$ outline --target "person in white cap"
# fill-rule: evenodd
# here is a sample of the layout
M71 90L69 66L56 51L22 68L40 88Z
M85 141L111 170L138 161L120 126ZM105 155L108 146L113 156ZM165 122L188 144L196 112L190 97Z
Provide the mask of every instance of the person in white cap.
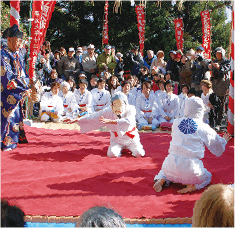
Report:
M80 65L78 60L74 57L75 51L73 47L70 47L68 51L67 56L63 56L59 62L58 63L58 69L57 67L59 77L68 81L69 77L69 76L73 76L77 85L77 77L80 71Z
M83 51L82 47L78 47L76 51L76 53L75 58L78 59L80 64L82 63L82 59Z
M112 74L114 73L114 70L116 67L117 62L116 61L115 56L111 55L111 47L110 45L106 45L104 49L104 52L98 56L97 61L97 65L99 70L99 74L100 76L102 72L108 72Z
M97 60L98 54L95 53L95 46L93 44L89 44L87 48L87 54L84 54L82 57L82 62L83 72L84 70L87 76L88 83L90 82L91 76L92 74L96 73L98 69L97 66Z
M225 150L225 147L231 136L225 133L222 138L207 124L203 123L204 109L203 99L196 97L191 97L185 101L185 108L184 117L175 120L172 127L172 140L170 144L169 153L164 161L161 169L154 179L156 182L154 185L155 192L161 192L164 183L169 184L169 182L180 183L188 186L178 191L178 193L186 193L202 189L210 183L211 179L211 173L205 169L201 160L204 156L205 146L215 155L218 157L222 155Z
M87 117L83 117L77 120L78 123L81 128L81 132L84 133L106 126L111 130L110 135L111 133L110 144L108 150L107 155L112 158L121 156L121 152L123 148L127 148L131 151L133 156L138 157L144 156L145 152L141 143L140 142L140 138L137 130L135 126L136 126L135 116L136 112L134 107L128 104L126 95L119 91L111 99L111 105L103 110L89 115Z

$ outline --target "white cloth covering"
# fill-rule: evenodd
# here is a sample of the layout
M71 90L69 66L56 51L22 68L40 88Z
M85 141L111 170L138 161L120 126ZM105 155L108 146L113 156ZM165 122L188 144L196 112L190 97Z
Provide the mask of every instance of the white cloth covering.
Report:
M78 108L86 106L87 108L88 113L91 113L92 111L92 96L90 91L86 90L85 91L83 94L81 93L80 89L76 89L74 92L74 94L73 98L71 102L70 108L72 109L73 113L80 110Z
M207 124L203 123L201 116L203 113L203 103L199 99L201 98L196 98L197 102L200 103L200 107L199 107L201 114L197 111L196 103L190 102L188 104L185 108L185 113L186 117L179 118L174 121L172 128L172 139L169 150L169 155L165 159L163 163L162 168L158 175L155 176L155 180L162 178L168 181L185 184L195 184L197 189L203 188L210 183L211 178L211 174L204 168L203 163L200 159L204 157L205 146L215 155L218 157L222 155L225 150L225 147L227 143L226 140L221 137ZM189 100L196 99L193 97L186 100L186 105ZM192 109L188 112L187 108Z
M95 89L91 90L92 98L92 111L96 111L98 109L103 109L107 107L109 107L111 101L111 97L109 91L108 91L104 89L101 90L97 88L93 88Z
M129 93L124 95L128 96L127 97L129 105L137 106L136 105L136 100L135 96L131 93Z
M117 120L117 124L109 124L105 125L111 130L110 146L107 155L110 157L117 157L121 156L121 150L124 148L128 148L132 152L133 156L137 157L144 156L145 152L141 143L140 142L138 131L135 127L136 126L135 115L136 114L135 107L131 105L126 105L126 110L124 114L122 114L120 120L113 112L110 106L98 112L93 113L79 119L78 120L78 124L80 125L82 134L105 126L104 124L100 123L99 119L100 115L107 119ZM128 135L134 136L134 138L129 137Z

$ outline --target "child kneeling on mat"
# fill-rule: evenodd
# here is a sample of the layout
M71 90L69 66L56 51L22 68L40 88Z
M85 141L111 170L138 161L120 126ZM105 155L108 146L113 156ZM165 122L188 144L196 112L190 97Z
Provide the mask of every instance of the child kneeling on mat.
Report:
M225 150L225 146L230 139L230 135L225 133L222 138L207 124L203 123L204 107L203 100L198 97L192 97L186 100L185 105L184 117L175 119L172 128L172 140L170 144L169 153L164 161L161 169L154 179L156 182L153 186L156 192L160 192L164 183L167 185L171 182L187 185L187 187L178 191L178 193L183 193L190 192L201 189L208 185L211 180L211 173L205 169L201 160L204 156L205 146L215 155L218 157L222 155Z
M136 128L136 123L135 119L136 111L134 106L128 104L127 97L123 92L117 92L111 99L111 105L100 111L86 115L87 116L81 118L75 121L81 126L81 132L84 133L106 126L111 130L110 146L109 146L107 154L110 157L121 157L121 149L125 148L129 149L132 153L133 156L138 157L144 156L145 152L141 143L140 144L140 139L138 131Z

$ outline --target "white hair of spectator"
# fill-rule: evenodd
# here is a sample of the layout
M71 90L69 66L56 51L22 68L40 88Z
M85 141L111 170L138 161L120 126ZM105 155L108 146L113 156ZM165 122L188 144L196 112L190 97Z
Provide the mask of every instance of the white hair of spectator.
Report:
M152 50L147 50L147 54L150 53L154 54L154 51Z
M68 89L70 89L70 84L67 82L65 81L61 83L61 89L62 91L63 87L67 86Z

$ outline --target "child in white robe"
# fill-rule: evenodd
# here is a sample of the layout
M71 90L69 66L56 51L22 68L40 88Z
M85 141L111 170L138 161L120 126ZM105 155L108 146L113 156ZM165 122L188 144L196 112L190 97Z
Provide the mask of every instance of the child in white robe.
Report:
M70 84L68 82L64 81L61 83L61 87L62 95L61 93L57 94L62 98L63 102L64 110L63 115L68 117L72 117L72 112L69 108L71 104L72 99L74 95L72 91L68 91L70 90Z
M156 130L156 127L158 127L160 123L159 124L158 117L159 116L158 107L155 99L155 95L154 95L150 93L151 89L151 81L144 81L142 85L142 93L136 100L136 110L137 114L136 117L138 124L138 129L143 129L141 128Z
M178 97L179 99L179 117L183 117L184 115L185 101L188 97L187 98L187 94L189 90L189 86L187 84L183 84L181 87L182 92L181 93Z
M136 107L136 98L131 92L130 94L131 83L128 81L124 81L122 84L122 91L127 97L129 105L132 105Z
M170 80L168 80L167 82L166 80L164 87L165 85L166 92L162 97L162 105L159 106L160 116L159 120L161 124L162 123L166 122L173 123L174 119L178 117L179 113L179 100L177 95L173 94L173 90L174 82Z
M91 107L92 101L92 97L91 92L87 90L88 85L88 81L83 79L78 82L79 88L80 89L76 89L74 93L73 99L72 99L70 107L73 113L73 117L75 117L75 118L79 116L85 115L92 112L92 105Z
M169 184L169 182L181 183L188 186L178 191L178 193L183 193L190 192L201 189L208 185L211 180L211 173L205 169L201 160L204 156L205 146L215 155L218 157L222 155L225 150L225 147L230 138L231 138L229 134L224 134L223 138L218 135L208 124L203 123L204 107L202 99L198 97L191 97L185 101L185 108L184 117L175 119L172 128L172 140L170 144L169 153L164 161L161 169L154 179L157 182L153 185L156 192L160 192L164 183Z
M126 96L121 92L117 92L114 97L112 97L110 106L98 112L93 113L79 119L77 121L81 128L81 132L84 133L91 131L89 130L94 130L104 126L107 126L111 131L110 145L107 154L110 157L121 157L121 149L125 148L129 149L132 153L133 156L138 157L144 156L145 152L141 143L140 142L140 138L138 132L136 128L135 113L136 115L135 106L129 105Z
M51 119L53 122L57 122L62 119L61 118L64 111L63 100L58 96L59 90L59 84L54 82L51 86L51 92L47 92L43 95L41 100L40 105L41 111L40 109L41 121L44 122L45 122Z
M109 91L105 90L105 87L106 83L104 78L100 78L97 83L99 87L92 90L91 89L92 99L92 111L99 111L109 106L110 104L110 95Z

